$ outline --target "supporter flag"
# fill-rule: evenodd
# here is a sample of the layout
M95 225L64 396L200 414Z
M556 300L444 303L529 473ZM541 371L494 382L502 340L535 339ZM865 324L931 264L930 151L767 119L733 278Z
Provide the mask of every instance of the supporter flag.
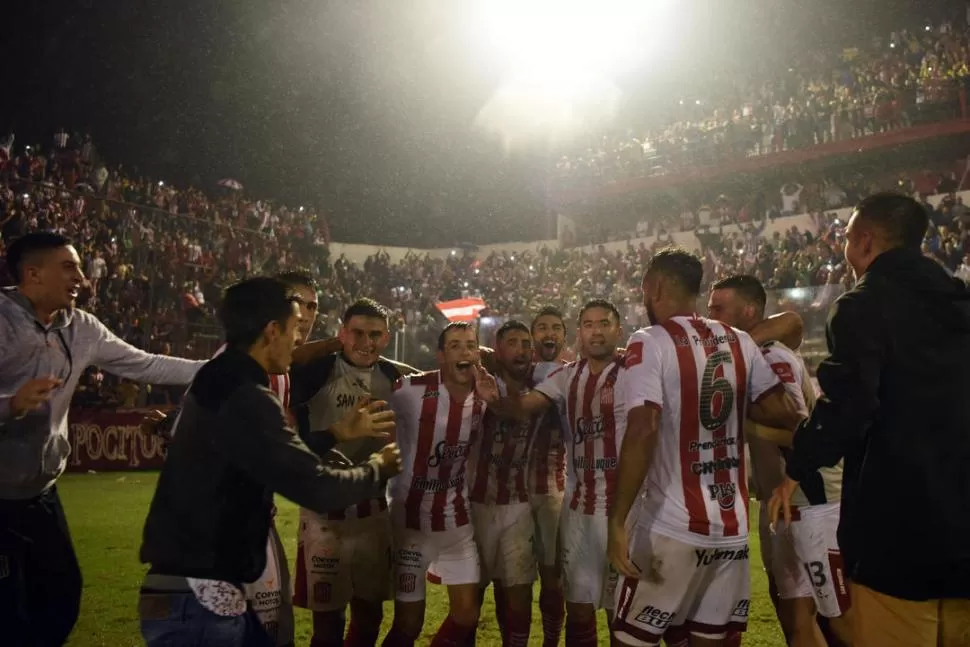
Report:
M440 312L451 322L462 321L474 321L482 310L486 308L484 300L480 298L466 298L437 303L436 305Z

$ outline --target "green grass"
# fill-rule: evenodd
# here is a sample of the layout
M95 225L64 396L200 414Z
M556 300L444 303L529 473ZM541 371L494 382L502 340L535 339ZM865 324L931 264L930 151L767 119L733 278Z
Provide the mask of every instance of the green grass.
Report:
M84 586L80 620L67 645L74 647L102 646L123 647L143 644L139 632L136 609L138 587L145 569L137 560L143 523L154 488L157 475L149 471L90 475L75 474L62 477L59 488L69 521L84 577ZM743 642L746 647L780 647L784 645L767 593L767 583L760 566L760 551L756 532L751 538L752 585L753 601L748 629ZM443 588L429 585L428 606L424 635L418 644L427 645L447 611L447 600ZM280 499L277 523L292 566L296 548L297 506ZM483 612L483 627L479 630L478 646L501 645L494 622L494 608L489 594ZM307 612L296 609L297 645L307 645L310 637L310 618ZM541 644L541 629L539 614L536 608L533 615L532 644ZM388 627L392 613L391 603L386 603L382 638ZM607 645L605 620L601 620L601 644Z

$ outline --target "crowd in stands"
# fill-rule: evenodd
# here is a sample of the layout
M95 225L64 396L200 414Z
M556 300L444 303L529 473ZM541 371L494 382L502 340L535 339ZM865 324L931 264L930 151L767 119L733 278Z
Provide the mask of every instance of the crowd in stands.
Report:
M871 135L919 123L948 119L966 113L966 84L970 74L970 28L947 23L934 27L922 25L837 52L825 50L803 52L790 68L780 66L775 76L754 81L739 73L711 80L708 97L678 99L676 122L633 126L620 132L605 134L565 152L556 165L560 180L573 186L580 180L601 183L624 178L672 173L681 169Z

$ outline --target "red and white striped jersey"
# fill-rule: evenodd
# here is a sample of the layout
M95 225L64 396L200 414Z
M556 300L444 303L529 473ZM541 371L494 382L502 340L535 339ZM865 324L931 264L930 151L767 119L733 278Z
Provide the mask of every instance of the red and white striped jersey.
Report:
M437 370L429 373L403 377L395 383L390 404L396 415L397 428L396 439L401 453L402 472L390 482L389 493L391 501L404 506L406 527L417 530L438 532L466 525L470 522L466 476L466 463L471 449L481 434L485 403L472 392L461 401L456 401L448 392Z
M565 488L565 445L563 441L560 417L558 407L547 411L537 419L530 459L530 466L528 484L529 495L543 496L563 493ZM534 383L538 383L547 378L551 373L565 364L565 362L538 362L535 367L533 374Z
M743 453L743 422L746 417L746 406L780 384L777 377L763 357L760 349L749 336L721 323L696 316L680 316L634 333L628 343L624 385L627 407L650 406L661 409L659 442L645 481L637 523L640 529L650 529L700 547L742 542L748 533L748 496Z
M592 372L586 359L569 363L551 373L547 379L536 386L535 390L547 396L559 408L563 425L569 465L566 495L570 508L591 515L606 515L614 495L620 443L626 424L626 409L624 405L623 392L616 384L622 375L623 359L618 357L597 374Z
M484 429L480 442L476 444L470 468L470 497L472 502L491 505L505 505L529 501L529 488L532 446L544 416L536 416L528 421L516 421L502 418L487 412L484 418ZM549 372L544 365L534 365L523 393L527 392L538 381L545 378ZM495 377L501 397L508 396L508 384L500 377Z

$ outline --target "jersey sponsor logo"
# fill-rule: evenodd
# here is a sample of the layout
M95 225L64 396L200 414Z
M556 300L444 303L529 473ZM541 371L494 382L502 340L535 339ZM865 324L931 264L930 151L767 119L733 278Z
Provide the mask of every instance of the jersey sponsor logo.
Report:
M742 547L730 549L695 549L696 567L707 566L720 561L745 561L749 559L749 547L746 545Z
M595 416L591 418L581 417L576 421L576 429L574 435L574 444L578 445L583 443L587 440L595 440L604 437L606 433L606 427L602 416Z
M640 364L642 360L643 342L638 341L629 345L626 350L625 360L624 365L627 370Z
M737 439L731 436L725 436L727 437L716 438L710 441L691 441L689 444L689 452L698 452L704 450L713 450L722 447L735 446Z
M573 465L576 470L593 470L604 471L616 469L619 461L616 457L596 458L581 456L573 458Z
M648 605L638 613L634 620L638 623L649 626L661 630L665 630L672 623L676 616L676 612L664 611L651 605Z
M336 395L336 408L343 409L354 407L360 399L360 396L356 394L340 393Z
M527 466L529 461L529 456L527 455L511 458L507 458L502 454L498 453L498 454L493 453L489 458L490 464L497 468L519 469Z
M795 384L796 382L793 369L787 362L777 362L771 364L771 367L774 372L783 383Z
M734 343L737 341L737 337L731 332L720 335L713 334L709 336L702 337L698 335L692 335L691 340L695 345L699 345L706 348L716 348L723 345Z
M464 475L460 475L445 481L436 478L416 477L412 486L416 489L427 492L439 492L458 488L464 483Z
M736 492L737 487L735 483L715 483L708 486L710 499L718 502L720 508L725 511L733 509L735 504Z
M502 420L497 423L493 437L495 443L503 443L509 440L524 440L528 439L531 433L531 423L522 423Z
M470 445L466 442L460 442L449 445L444 439L436 444L433 455L428 459L427 463L429 467L436 467L454 464L465 459L469 455Z
M433 391L426 391L422 396L422 400L432 398L437 398L439 397L439 393L438 389Z
M724 470L738 469L740 466L740 458L730 456L721 459L706 461L696 461L691 463L691 470L693 474L698 475L709 474Z

